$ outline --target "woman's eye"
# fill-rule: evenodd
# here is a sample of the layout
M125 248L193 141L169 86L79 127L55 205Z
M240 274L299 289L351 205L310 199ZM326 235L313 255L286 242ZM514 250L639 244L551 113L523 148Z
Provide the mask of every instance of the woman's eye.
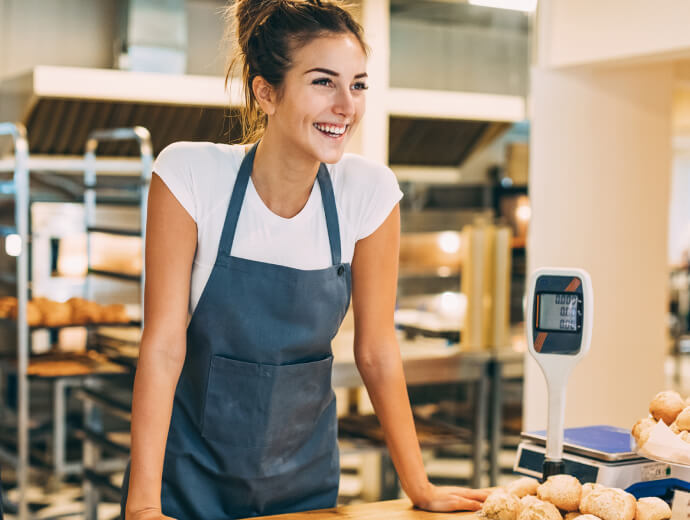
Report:
M333 84L332 80L328 78L320 78L315 80L311 83L314 85L327 86L332 86Z
M356 82L352 87L353 90L366 90L368 89L368 85L366 83L362 82Z

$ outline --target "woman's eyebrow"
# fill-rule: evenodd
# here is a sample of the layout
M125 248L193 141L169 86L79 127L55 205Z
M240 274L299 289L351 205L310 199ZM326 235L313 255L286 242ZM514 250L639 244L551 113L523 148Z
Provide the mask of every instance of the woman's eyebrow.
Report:
M306 71L304 74L307 74L313 72L318 72L330 75L335 77L339 77L341 75L337 72L329 69L319 67L315 67ZM359 79L367 77L369 75L365 72L355 75L354 79Z

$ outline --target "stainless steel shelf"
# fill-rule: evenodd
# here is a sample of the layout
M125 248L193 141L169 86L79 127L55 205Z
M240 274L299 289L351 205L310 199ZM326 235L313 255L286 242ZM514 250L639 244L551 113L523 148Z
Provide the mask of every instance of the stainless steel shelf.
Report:
M88 233L99 233L120 236L141 237L141 230L122 229L101 227L90 227L86 229Z

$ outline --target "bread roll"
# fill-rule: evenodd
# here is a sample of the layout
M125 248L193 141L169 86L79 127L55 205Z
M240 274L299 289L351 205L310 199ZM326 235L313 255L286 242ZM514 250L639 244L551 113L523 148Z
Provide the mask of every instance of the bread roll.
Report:
M643 446L649 438L650 430L658 423L651 417L647 417L638 421L633 427L631 432L638 446L639 447Z
M601 520L600 518L594 515L590 514L578 514L577 516L573 517L573 520Z
M522 498L528 495L535 495L539 485L539 481L533 478L527 477L522 477L510 483L506 488L507 491L515 495L519 498Z
M580 512L584 514L591 514L596 516L603 520L633 520L635 517L637 505L635 498L621 489L600 487L587 493L581 502L580 507Z
M113 304L111 305L107 305L102 308L101 318L102 322L107 323L126 323L130 321L126 310L125 306L121 304Z
M578 517L583 516L578 512L570 512L565 515L564 520L573 520Z
M34 302L30 301L26 305L27 323L30 326L40 326L42 323L42 314L38 306ZM15 320L19 319L18 318L18 307L16 306L10 311L10 317Z
M542 484L537 488L537 495L539 499L550 502L560 509L567 512L572 512L577 511L581 500L582 487L580 483L576 478L569 475L555 475L550 477Z
M671 518L672 512L668 504L659 498L655 497L646 497L638 500L637 504L635 520L667 520Z
M67 302L71 305L72 311L72 323L76 325L83 325L91 323L98 323L102 321L102 308L99 304L80 298L72 298Z
M41 303L42 322L43 326L50 327L58 327L71 324L71 313L72 315L71 307L68 303L64 303L48 301Z
M521 509L521 504L519 499L514 495L502 490L498 490L489 495L482 506L481 512L487 520L517 520L517 516Z
M534 503L535 503L543 502L536 497L537 496L531 495L526 495L520 499L520 502L521 510Z
M690 430L690 406L686 406L675 419L674 423L680 431L686 431Z
M531 504L524 508L517 517L517 520L563 520L562 516L555 505L544 501L540 501Z
M13 308L16 308L17 304L17 298L9 296L0 298L0 318L11 318L11 313Z
M663 420L665 424L670 426L685 407L685 402L677 392L673 391L663 391L656 395L650 404L649 411L656 420Z

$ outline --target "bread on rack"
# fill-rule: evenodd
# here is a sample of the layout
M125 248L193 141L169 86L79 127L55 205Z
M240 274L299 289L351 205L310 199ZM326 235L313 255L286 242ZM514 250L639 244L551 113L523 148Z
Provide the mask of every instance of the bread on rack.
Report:
M38 305L32 301L28 301L26 308L26 317L28 326L40 326L42 323L42 313ZM16 321L18 318L18 306L14 306L10 312L10 318Z
M126 307L122 304L110 304L102 307L102 311L101 318L102 322L107 323L128 323L130 320L126 310Z
M41 325L48 327L58 327L70 325L72 312L71 307L68 303L64 303L53 301L46 299L42 299L36 303L41 311L42 319Z
M0 297L0 318L10 318L13 309L17 308L17 297L8 296L6 297Z
M27 302L27 321L29 326L59 327L66 326L80 326L90 324L109 323L107 324L127 323L131 321L128 315L125 305L119 304L103 305L78 297L71 298L66 302L57 302L44 297L37 297ZM13 297L0 298L0 318L9 318L14 320L18 319L17 300Z
M67 301L71 307L72 317L71 319L73 324L78 325L83 325L105 321L102 317L102 307L97 303L82 298L74 297Z

